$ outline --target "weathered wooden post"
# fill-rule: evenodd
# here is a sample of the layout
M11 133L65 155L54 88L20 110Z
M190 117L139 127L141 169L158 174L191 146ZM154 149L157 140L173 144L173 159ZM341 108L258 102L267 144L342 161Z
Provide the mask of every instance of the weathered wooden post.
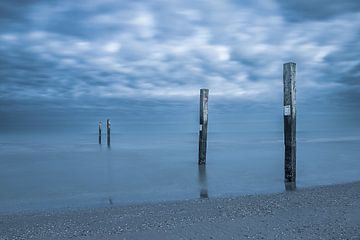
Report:
M98 124L98 128L99 134L98 139L99 137L99 144L101 144L101 140L102 130L102 121L100 120Z
M291 62L283 64L283 72L284 94L284 133L285 155L285 182L290 182L292 183L296 181L296 64Z
M206 159L207 139L208 117L208 100L209 90L207 89L200 89L200 119L199 140L199 151L198 164L201 165L206 163Z
M107 119L107 124L106 122L107 130L107 144L109 147L110 143L110 128L111 126L110 119Z

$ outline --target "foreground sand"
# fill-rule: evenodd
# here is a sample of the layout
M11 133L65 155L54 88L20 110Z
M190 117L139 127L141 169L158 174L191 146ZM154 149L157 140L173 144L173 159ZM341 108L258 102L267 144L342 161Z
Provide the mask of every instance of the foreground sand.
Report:
M202 200L195 200L163 203L159 204L148 204L108 208L58 212L5 215L0 215L0 239L141 239L360 239L360 182L348 184L314 188L276 194Z

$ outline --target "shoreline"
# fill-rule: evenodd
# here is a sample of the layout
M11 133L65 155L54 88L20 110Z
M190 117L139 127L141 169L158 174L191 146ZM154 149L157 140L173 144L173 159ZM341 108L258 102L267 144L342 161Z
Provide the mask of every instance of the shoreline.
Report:
M360 195L360 181L351 183L305 188L294 191L257 195L250 195L226 198L216 198L127 205L115 205L111 207L31 213L17 213L0 215L0 239L96 239L201 239L205 238L246 239L310 239L314 238L337 239L360 239Z

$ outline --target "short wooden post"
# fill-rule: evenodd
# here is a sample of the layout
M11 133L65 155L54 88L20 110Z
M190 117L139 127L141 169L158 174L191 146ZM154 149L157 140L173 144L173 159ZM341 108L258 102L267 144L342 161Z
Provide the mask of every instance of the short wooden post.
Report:
M101 140L102 128L102 121L100 120L98 124L98 128L99 134L98 139L99 137L99 144L101 144Z
M200 89L200 119L199 140L199 149L198 164L201 165L206 163L206 159L207 139L208 117L208 100L209 90L207 89Z
M285 155L285 182L296 182L296 64L291 62L283 64L283 72L284 94L284 133Z
M110 119L107 119L107 124L106 122L107 130L107 144L110 145L110 130L111 126Z

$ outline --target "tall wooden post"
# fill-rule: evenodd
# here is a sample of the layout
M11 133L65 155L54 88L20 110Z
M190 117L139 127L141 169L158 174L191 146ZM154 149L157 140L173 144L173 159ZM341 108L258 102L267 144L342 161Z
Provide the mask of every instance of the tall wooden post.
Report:
M99 144L101 144L101 140L102 130L102 121L100 120L98 124L98 128L99 134L98 138L99 140Z
M109 147L110 143L110 128L111 126L110 119L107 119L107 124L106 122L107 130L107 144Z
M291 62L283 64L283 72L284 94L284 133L285 155L285 182L296 182L296 64Z
M200 89L200 119L199 140L199 149L198 164L201 165L206 163L206 159L207 139L208 117L208 100L209 90L207 89Z

